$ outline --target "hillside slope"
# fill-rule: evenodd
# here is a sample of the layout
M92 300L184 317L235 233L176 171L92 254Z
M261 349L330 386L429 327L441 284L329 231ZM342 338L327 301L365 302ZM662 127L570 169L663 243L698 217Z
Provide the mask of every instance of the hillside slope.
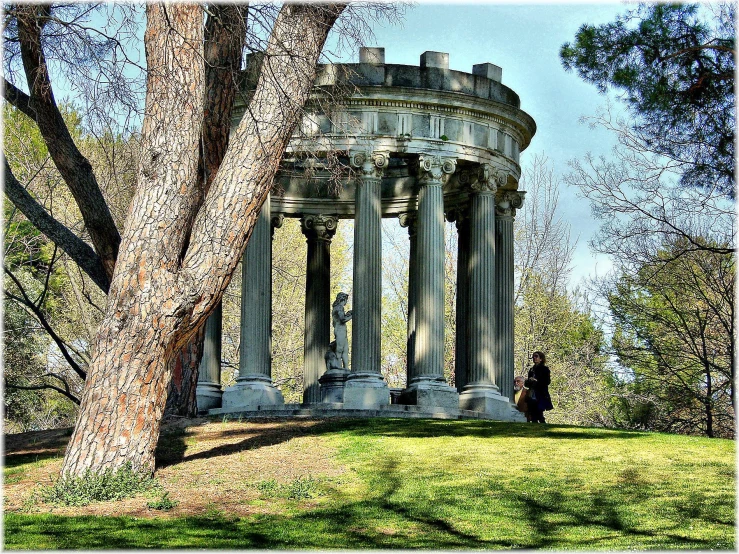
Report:
M729 550L735 549L735 453L733 441L661 434L550 425L541 426L480 421L406 420L362 420L220 421L193 419L166 424L159 444L157 478L176 506L167 511L148 508L152 495L79 507L48 506L39 500L38 485L50 484L59 472L68 430L5 436L5 548L275 548L282 549L391 548L464 549L529 548L603 550L687 548Z

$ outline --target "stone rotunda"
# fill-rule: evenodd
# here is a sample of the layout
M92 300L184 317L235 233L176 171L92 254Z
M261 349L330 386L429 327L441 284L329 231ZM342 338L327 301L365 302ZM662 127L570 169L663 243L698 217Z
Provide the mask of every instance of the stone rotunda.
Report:
M501 420L524 420L513 404L513 220L525 193L517 189L520 176L519 155L529 144L537 126L521 108L518 96L501 82L502 68L489 63L474 65L471 74L450 70L448 53L424 52L418 66L385 64L384 48L361 48L359 64L322 65L300 127L287 149L270 198L266 201L243 258L240 361L236 385L222 390L220 383L220 309L206 323L206 342L197 391L198 408L211 414L270 415L393 415L409 417L474 417ZM307 270L305 304L304 393L301 405L287 405L271 378L271 236L286 216L300 219L307 242ZM410 243L407 386L393 395L381 373L381 218L394 218L408 231ZM327 366L327 351L331 342L330 245L341 219L354 219L351 369ZM444 318L444 220L455 222L458 235L455 389L447 384L443 372ZM243 113L243 104L235 115L236 122Z

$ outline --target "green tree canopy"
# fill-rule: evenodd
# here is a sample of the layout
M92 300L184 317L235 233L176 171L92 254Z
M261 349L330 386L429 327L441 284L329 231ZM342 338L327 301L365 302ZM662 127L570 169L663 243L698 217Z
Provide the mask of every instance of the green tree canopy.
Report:
M623 98L637 122L634 127L645 150L667 157L682 165L681 185L717 189L734 197L734 139L735 5L729 2L714 8L692 4L645 4L607 24L596 26L586 24L581 26L573 42L562 45L560 56L566 70L575 70L585 81L596 85L602 93L612 88L623 93Z

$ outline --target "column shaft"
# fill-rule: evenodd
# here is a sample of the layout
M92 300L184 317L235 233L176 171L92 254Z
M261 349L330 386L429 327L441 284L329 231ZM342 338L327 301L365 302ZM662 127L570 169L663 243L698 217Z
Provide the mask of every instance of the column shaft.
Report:
M330 343L331 311L330 288L330 241L336 230L336 217L306 216L301 220L303 231L307 238L306 298L305 306L304 355L304 388L303 403L307 404L321 402L319 379L326 369L325 355Z
M496 297L495 286L495 200L494 193L483 191L472 195L471 202L470 225L469 334L470 332L468 368L468 385L485 385L497 391L495 380L496 341L495 320L497 313L495 302Z
M444 381L444 230L444 222L442 184L440 180L431 180L419 190L417 261L417 272L418 286L416 298L416 310L417 314L413 382L420 380Z
M380 179L366 176L359 179L356 192L356 207L354 237L354 277L352 310L354 314L351 359L352 373L371 373L380 374L381 358L381 215L380 192Z
M513 217L509 215L498 215L496 219L497 228L496 257L497 321L497 336L498 358L496 370L496 380L503 396L507 396L512 402L514 394L513 388L514 358L513 352L514 340L514 268L513 245Z
M256 222L242 259L241 305L239 373L235 386L226 388L223 397L223 409L257 410L262 406L272 406L284 404L282 393L272 384L271 374L272 272L272 236L271 201L268 195Z
M401 226L408 228L409 238L408 283L407 345L406 354L406 386L410 383L415 376L414 365L417 313L417 287L418 272L417 249L417 213L406 213L400 215Z
M352 309L353 319L351 361L351 372L347 378L344 389L344 407L352 409L372 409L390 404L389 389L381 374L381 236L381 173L388 164L388 154L379 152L367 153L360 152L351 154L352 166L359 169L355 195L355 209L353 294Z
M270 199L268 198L265 202L259 217L256 222L242 259L240 347L239 374L237 381L247 380L254 376L271 378L271 321L272 317L271 294L271 244Z
M196 390L196 399L198 411L201 412L222 407L221 370L222 309L222 305L220 301L206 321L204 337L203 354L199 368L198 379Z
M414 290L411 295L415 311L415 340L413 346L413 373L400 397L400 403L454 409L458 408L458 396L456 391L446 383L444 375L444 260L445 253L444 236L445 223L442 185L456 169L455 160L423 155L419 157L419 180L416 251L411 260L411 267L415 266Z
M456 327L455 348L455 385L458 392L462 391L467 382L469 334L468 329L469 297L469 251L470 233L469 220L466 214L457 219L458 240L457 269Z

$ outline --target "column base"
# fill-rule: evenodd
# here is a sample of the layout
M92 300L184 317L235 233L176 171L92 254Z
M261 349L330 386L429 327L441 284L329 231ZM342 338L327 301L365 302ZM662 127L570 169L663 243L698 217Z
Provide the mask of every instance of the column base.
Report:
M224 391L222 404L223 408L235 408L256 409L260 406L279 406L284 405L284 399L281 391L272 385L271 379L262 375L248 375L237 379L236 385L229 387Z
M459 407L459 396L456 390L448 385L442 380L418 380L403 390L400 396L400 404L412 405L428 407L437 407L455 409Z
M344 387L344 409L374 409L390 405L390 396L389 387L380 374L374 373L350 373L347 377Z
M319 379L321 398L321 403L344 403L344 398L345 382L350 372L349 370L337 369L333 369L325 372Z
M199 382L196 388L196 402L198 412L206 412L211 409L222 407L222 401L223 391L219 383Z
M501 421L517 421L526 422L525 416L517 410L515 406L509 399L498 392L498 388L494 385L468 385L459 396L459 408L484 413L493 419Z

